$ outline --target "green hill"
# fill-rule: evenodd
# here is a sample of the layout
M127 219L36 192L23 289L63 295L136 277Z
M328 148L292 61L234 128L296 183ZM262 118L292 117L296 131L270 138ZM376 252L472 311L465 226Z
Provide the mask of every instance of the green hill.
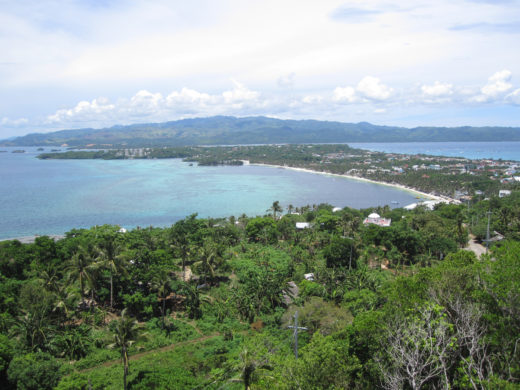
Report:
M189 119L160 123L139 124L98 129L90 129L65 130L49 133L36 133L0 142L1 146L53 146L65 144L74 147L90 145L119 147L123 146L132 147L243 144L293 143L335 143L358 142L409 142L474 141L520 141L520 128L502 127L424 127L410 128L374 125L366 122L348 123L311 120L285 120L263 117L250 117L240 118L223 116Z

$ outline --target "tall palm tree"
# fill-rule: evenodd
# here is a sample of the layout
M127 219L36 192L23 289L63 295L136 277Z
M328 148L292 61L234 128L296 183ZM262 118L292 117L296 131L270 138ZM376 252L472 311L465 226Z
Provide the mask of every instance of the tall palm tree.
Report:
M119 274L126 274L125 261L124 257L121 255L122 247L116 240L115 235L107 234L103 238L97 249L98 255L96 260L99 262L99 266L108 270L110 274L110 308L113 309L113 276Z
M204 277L204 283L206 283L208 274L212 280L215 276L215 273L221 259L218 252L216 244L210 239L206 239L203 244L198 250L197 255L198 261L192 264L194 268L198 268Z
M128 310L124 309L121 314L120 319L116 320L116 323L113 329L114 343L110 344L108 348L114 349L116 348L120 350L124 373L124 390L127 390L127 377L129 369L129 353L128 351L132 344L136 342L139 338L139 328L136 320L126 315Z
M84 246L80 245L72 256L70 264L68 267L69 275L72 280L79 280L81 301L83 306L85 300L85 286L90 284L92 296L93 298L94 286L94 281L96 274L97 268L93 260L90 250Z
M171 291L171 279L167 272L162 272L155 276L152 282L153 287L157 292L159 300L162 301L161 313L162 315L162 324L163 330L165 326L166 300L168 295Z
M268 211L272 211L273 217L273 219L277 220L277 213L281 213L283 210L282 206L280 205L279 201L274 201L271 207L271 208L268 209Z

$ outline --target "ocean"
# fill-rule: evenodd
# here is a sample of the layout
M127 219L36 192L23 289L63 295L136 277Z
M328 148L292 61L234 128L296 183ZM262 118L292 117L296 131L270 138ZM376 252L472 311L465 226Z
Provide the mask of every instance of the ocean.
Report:
M416 194L387 186L332 176L261 166L241 166L201 167L183 162L179 159L153 160L38 160L36 148L23 147L26 153L11 153L15 148L0 148L9 152L0 154L0 239L47 234L62 234L74 228L87 228L95 225L114 224L128 228L151 226L168 226L194 213L202 217L219 217L238 216L244 213L250 216L263 215L276 199L285 207L289 205L298 206L326 203L340 207L367 208L385 205L400 207L416 201ZM350 146L371 150L413 154L420 153L436 155L503 159L520 161L520 142L500 142L492 143L470 142L464 143L445 142L441 143L357 143Z
M348 143L351 147L375 151L391 153L416 154L425 154L438 156L461 157L472 159L485 159L487 158L498 159L520 161L520 142L511 142L417 142L395 143Z
M201 167L183 162L179 159L149 160L39 160L35 157L40 153L34 148L23 147L26 153L10 153L16 148L0 148L9 152L0 154L0 239L47 234L62 234L74 228L87 228L95 225L114 224L128 228L152 226L168 226L194 213L202 217L221 217L238 216L244 213L250 216L263 215L276 199L285 208L291 204L295 207L324 203L339 207L368 208L380 205L403 206L416 201L416 194L387 186L331 176L263 166L235 166Z

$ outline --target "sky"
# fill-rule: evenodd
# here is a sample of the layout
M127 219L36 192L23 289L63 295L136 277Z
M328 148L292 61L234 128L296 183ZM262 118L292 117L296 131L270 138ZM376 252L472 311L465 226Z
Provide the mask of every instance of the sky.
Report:
M219 115L249 116L262 115L285 119L311 119L407 126L520 126L520 0L362 0L356 1L312 0L0 0L0 139L32 133L87 127L99 128L122 124L160 122L192 117Z

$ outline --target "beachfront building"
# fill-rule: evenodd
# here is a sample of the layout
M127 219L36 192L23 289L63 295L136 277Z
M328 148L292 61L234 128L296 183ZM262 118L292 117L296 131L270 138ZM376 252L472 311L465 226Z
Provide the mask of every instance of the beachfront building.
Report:
M375 213L371 213L363 222L364 225L373 224L384 227L389 227L391 223L391 219L382 218L379 214Z
M297 230L307 229L311 227L311 224L308 222L296 222L295 226Z

